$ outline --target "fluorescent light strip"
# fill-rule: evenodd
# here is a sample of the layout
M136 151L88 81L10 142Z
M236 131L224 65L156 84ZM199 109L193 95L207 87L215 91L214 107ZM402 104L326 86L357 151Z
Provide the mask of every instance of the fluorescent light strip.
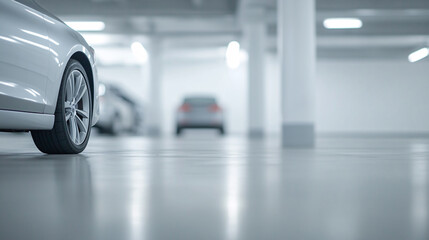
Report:
M69 22L65 22L68 26L77 31L103 31L105 28L105 23L101 21L67 21Z
M361 20L357 18L327 18L329 19L325 19L323 23L325 28L330 29L356 29L361 28L363 24Z
M409 62L413 63L421 60L425 58L429 55L429 48L422 48L410 54L408 58Z

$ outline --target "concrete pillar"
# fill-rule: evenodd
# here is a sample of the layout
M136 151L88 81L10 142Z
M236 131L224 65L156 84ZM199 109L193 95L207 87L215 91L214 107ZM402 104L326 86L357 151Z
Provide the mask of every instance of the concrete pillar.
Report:
M281 71L282 93L282 138L284 147L313 147L315 140L315 98L315 75L316 59L315 0L278 0L278 40L280 67Z
M265 11L262 7L248 10L248 15L246 21L246 29L245 27L247 41L248 59L248 126L249 136L253 138L259 138L264 136L265 100L265 93L264 95L265 87L265 58L266 36Z
M149 136L159 136L162 132L162 67L163 62L162 55L162 40L158 37L151 37L150 41L149 52L149 74L150 78L149 89L149 94L148 113L146 114L147 120L147 132Z

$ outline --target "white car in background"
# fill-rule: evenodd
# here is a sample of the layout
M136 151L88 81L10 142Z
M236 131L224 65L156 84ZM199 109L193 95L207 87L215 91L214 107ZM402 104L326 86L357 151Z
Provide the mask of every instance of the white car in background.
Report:
M112 84L100 83L99 87L100 99L100 118L95 127L99 129L100 133L106 133L112 135L117 135L123 132L137 133L141 127L143 119L141 111L143 107L138 104L131 96L118 87Z
M86 148L92 127L98 120L98 82L93 50L86 42L81 35L67 26L60 20L42 8L32 0L0 0L0 131L30 131L35 144L40 151L51 154L74 154L82 152Z

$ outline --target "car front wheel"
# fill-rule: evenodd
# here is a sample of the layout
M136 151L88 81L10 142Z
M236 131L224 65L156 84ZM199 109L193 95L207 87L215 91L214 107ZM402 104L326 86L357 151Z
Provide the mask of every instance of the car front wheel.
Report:
M55 114L55 122L52 130L42 131L33 131L31 132L34 143L40 151L49 154L76 154L82 152L87 146L91 130L92 108L92 101L90 87L87 75L81 64L75 60L70 60L64 73L60 89Z

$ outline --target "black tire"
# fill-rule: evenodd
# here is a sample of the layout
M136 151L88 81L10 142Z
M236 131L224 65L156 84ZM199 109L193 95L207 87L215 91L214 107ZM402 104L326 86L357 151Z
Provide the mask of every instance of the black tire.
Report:
M86 72L83 67L78 61L72 59L68 62L63 75L58 97L55 113L55 120L53 130L43 130L31 131L31 133L34 143L41 152L49 154L77 154L82 152L87 146L91 131L92 113L92 93ZM85 139L80 145L75 144L68 133L68 127L66 123L65 112L65 104L66 86L67 78L72 71L77 70L81 72L84 78L89 96L89 125Z
M97 129L98 129L98 133L100 134L104 134L105 133L105 129L101 128L101 127L96 125L96 126L93 127Z
M219 130L219 134L221 135L225 135L225 132L224 127L220 127Z
M176 129L176 136L180 136L182 132L182 128L178 127Z
M121 119L119 115L120 114L115 114L114 119L113 118L112 123L108 130L108 133L113 136L118 136L121 131L120 125L121 123Z

